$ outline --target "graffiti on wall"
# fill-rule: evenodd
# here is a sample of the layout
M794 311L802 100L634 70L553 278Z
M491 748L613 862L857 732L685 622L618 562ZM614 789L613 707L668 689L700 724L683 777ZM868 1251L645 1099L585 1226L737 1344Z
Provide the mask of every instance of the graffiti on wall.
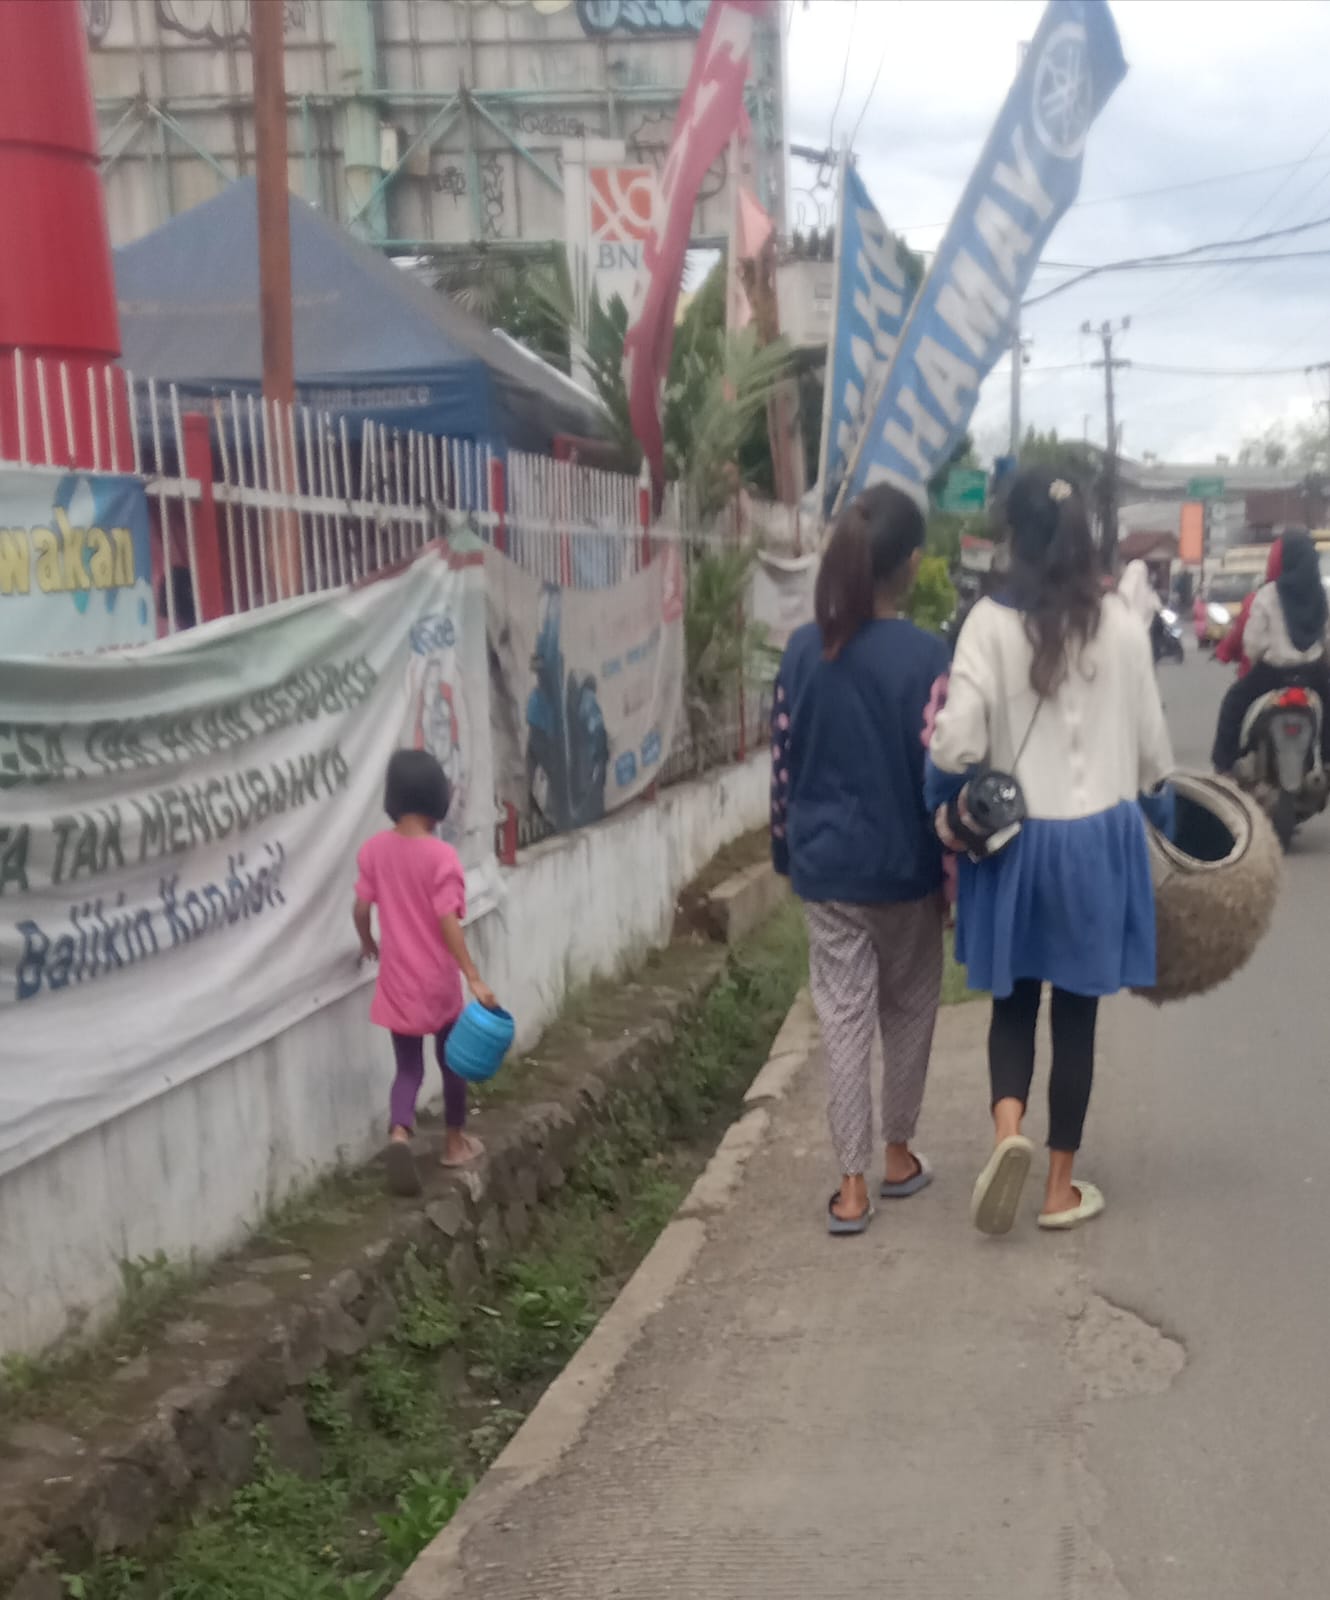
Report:
M112 13L112 0L81 0L85 33L89 45L95 47L104 41L110 29Z
M594 37L620 29L636 33L700 33L706 19L709 0L576 0L577 15L585 33Z
M245 42L250 36L250 5L244 0L156 0L157 19L162 29L190 40L219 44ZM284 33L305 32L311 18L312 0L282 0Z
M709 0L530 0L531 7L544 15L555 15L575 3L577 16L585 35L599 36L621 29L636 33L700 33L706 19Z
M558 110L546 109L533 110L523 109L516 112L514 118L515 130L524 134L538 137L575 138L585 137L590 131L582 117Z
M480 163L480 193L482 234L486 238L496 239L503 236L503 224L506 210L504 157L495 151ZM434 172L430 179L434 192L450 196L456 205L471 191L466 171L458 165L449 164Z
M467 192L466 174L460 166L450 165L432 174L432 186L435 192L451 196L456 205Z
M482 224L484 236L488 238L497 238L501 236L505 208L504 189L504 165L501 156L497 152L486 158L481 167L482 212Z

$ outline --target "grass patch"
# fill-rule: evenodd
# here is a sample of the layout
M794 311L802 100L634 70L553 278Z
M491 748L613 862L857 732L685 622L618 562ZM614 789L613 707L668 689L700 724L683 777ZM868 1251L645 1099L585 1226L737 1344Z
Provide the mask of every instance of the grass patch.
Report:
M99 1415L107 1377L120 1366L138 1356L178 1313L185 1299L208 1281L209 1273L193 1262L172 1261L162 1251L119 1264L121 1288L115 1312L90 1338L73 1335L39 1357L12 1355L0 1358L0 1427L30 1416L57 1413L72 1426ZM342 1218L381 1196L381 1185L374 1173L339 1169L312 1186L294 1191L269 1211L250 1239L252 1243L289 1247L291 1230L334 1227L330 1217Z
M955 930L948 930L945 936L942 993L942 1005L947 1006L968 1003L985 997L980 992L968 988L966 969L955 959Z
M304 1389L305 1415L321 1449L321 1472L312 1482L280 1467L262 1430L253 1478L225 1503L163 1533L139 1559L109 1558L62 1579L71 1600L379 1600L445 1523L591 1329L669 1218L764 1059L807 970L802 918L791 904L740 950L672 1043L656 1078L611 1101L555 1204L540 1209L529 1247L506 1262L465 1302L455 1299L441 1270L409 1255L393 1287L401 1311L394 1331L342 1371L318 1373Z
M76 1386L93 1380L139 1352L147 1339L164 1327L176 1305L203 1281L203 1275L194 1264L172 1262L160 1251L153 1255L120 1262L121 1290L117 1308L110 1321L91 1342L75 1342L40 1357L9 1355L0 1359L0 1423L21 1419L45 1408L56 1394L69 1388L72 1400Z

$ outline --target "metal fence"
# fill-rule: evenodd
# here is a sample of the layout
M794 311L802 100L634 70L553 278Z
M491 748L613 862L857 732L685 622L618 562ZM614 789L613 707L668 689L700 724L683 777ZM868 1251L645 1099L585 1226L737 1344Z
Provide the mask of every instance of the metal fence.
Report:
M709 554L742 537L737 517L703 530L681 529L676 497L668 496L663 515L652 520L649 495L636 477L515 451L502 456L485 446L362 422L245 393L201 396L118 369L83 370L16 352L0 359L0 457L25 465L129 472L143 478L148 496L159 634L167 635L215 618L354 583L409 560L436 539L469 535L499 550L540 580L575 589L606 588L642 569L664 541L680 541L687 581ZM702 718L685 716L662 769L662 785L746 755L765 714L760 686L736 680L732 690ZM530 844L552 832L521 796L497 795L509 846Z

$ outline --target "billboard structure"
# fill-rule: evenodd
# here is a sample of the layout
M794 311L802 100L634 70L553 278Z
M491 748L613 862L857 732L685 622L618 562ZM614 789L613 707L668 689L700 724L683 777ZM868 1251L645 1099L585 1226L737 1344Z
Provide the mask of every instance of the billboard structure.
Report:
M606 140L611 151L600 164L660 174L709 0L386 0L272 0L283 5L291 189L337 220L394 252L427 254L519 247L565 239L565 152ZM255 167L249 0L82 0L99 124L112 239L118 244L141 236ZM760 27L747 94L757 198L780 225L786 193L782 16L775 6ZM724 244L731 206L728 152L720 155L703 186L694 219L695 241Z

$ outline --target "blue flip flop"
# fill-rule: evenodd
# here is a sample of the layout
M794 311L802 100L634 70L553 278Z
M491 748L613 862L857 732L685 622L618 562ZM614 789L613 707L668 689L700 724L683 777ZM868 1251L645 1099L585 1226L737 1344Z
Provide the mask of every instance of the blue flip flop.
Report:
M931 1165L926 1157L915 1151L914 1156L918 1170L907 1179L899 1182L882 1181L879 1191L880 1197L886 1199L902 1199L915 1195L930 1185L934 1175Z
M852 1219L840 1218L833 1209L840 1196L839 1189L831 1195L828 1204L828 1233L833 1236L845 1236L858 1235L866 1232L873 1214L871 1206L859 1217Z

